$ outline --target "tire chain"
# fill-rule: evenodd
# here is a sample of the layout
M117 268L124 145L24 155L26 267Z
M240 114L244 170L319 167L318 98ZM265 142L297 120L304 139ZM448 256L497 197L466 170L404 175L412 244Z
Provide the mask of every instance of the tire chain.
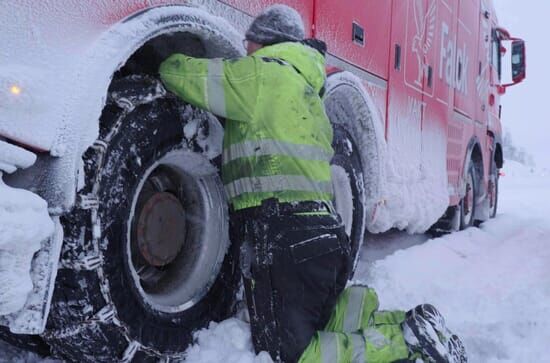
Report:
M111 323L120 328L120 331L128 344L120 360L121 363L131 362L137 352L141 351L153 357L159 358L159 362L168 362L172 359L177 360L177 356L170 357L150 347L144 346L130 337L129 329L118 317L118 313L112 298L103 267L103 261L101 251L101 221L98 215L99 205L98 194L101 177L101 173L109 143L121 127L127 115L135 109L131 107L119 107L121 112L114 124L103 139L97 139L91 147L95 151L97 158L95 165L94 177L91 194L79 194L77 198L77 205L79 209L89 211L92 230L92 254L82 257L75 261L61 260L59 268L96 271L100 285L100 293L107 304L91 318L81 323L66 328L49 331L43 334L43 338L63 338L77 334L87 327L97 324ZM160 97L151 97L151 103ZM139 80L136 76L131 76L135 82Z

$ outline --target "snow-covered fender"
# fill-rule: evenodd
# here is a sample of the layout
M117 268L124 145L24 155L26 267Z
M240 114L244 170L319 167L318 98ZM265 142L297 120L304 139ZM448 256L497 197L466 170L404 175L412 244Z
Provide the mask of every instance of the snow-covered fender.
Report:
M369 231L374 233L384 231L390 228L391 221L385 218L386 176L387 148L384 133L382 118L378 113L373 99L364 88L361 79L349 72L343 71L341 72L333 73L328 76L325 88L324 100L327 113L332 123L344 124L347 129L352 133L359 148L363 168L366 210L366 226Z
M32 262L32 277L35 287L28 297L25 307L16 313L0 319L0 324L9 326L14 333L38 334L43 331L47 320L63 237L58 217L73 207L78 186L79 173L83 173L81 164L83 152L98 138L99 119L106 100L107 93L113 74L126 62L128 58L146 42L159 35L176 32L189 32L197 35L210 45L207 49L207 57L227 57L243 55L240 33L223 18L212 16L218 14L242 19L235 10L215 1L205 1L213 7L207 9L184 6L166 6L148 9L115 24L94 41L82 57L75 57L76 62L61 79L72 81L55 90L36 87L35 99L41 100L40 89L49 92L60 91L53 100L60 101L51 109L61 113L50 116L60 119L56 127L55 138L48 153L40 153L34 166L5 177L10 185L34 191L48 202L49 212L56 223L56 231L35 256ZM43 93L44 100L52 100L50 95Z
M54 215L62 214L74 206L82 154L94 141L98 134L100 116L105 103L108 88L113 75L127 60L131 55L150 39L164 34L176 32L187 32L195 34L208 43L207 57L229 57L242 55L242 36L225 18L239 19L244 16L234 9L215 1L205 1L200 8L182 5L164 6L147 9L115 24L103 33L86 51L83 56L77 57L69 69L70 75L59 75L62 82L59 89L46 91L51 92L59 92L57 101L64 104L62 108L57 107L55 118L61 118L56 125L55 137L48 153L40 154L34 167L19 172L8 178L8 182L21 188L34 190L48 202L50 213ZM223 13L224 19L214 15ZM42 96L38 94L34 97L39 100ZM49 95L44 94L45 99L51 99Z

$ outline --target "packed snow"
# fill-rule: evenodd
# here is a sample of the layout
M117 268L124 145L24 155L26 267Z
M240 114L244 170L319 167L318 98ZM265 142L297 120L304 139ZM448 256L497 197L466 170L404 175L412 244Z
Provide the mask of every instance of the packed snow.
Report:
M381 309L407 309L424 302L432 303L440 309L446 318L448 327L464 339L471 362L536 362L550 356L550 266L550 176L545 176L510 161L502 171L507 175L501 178L500 209L497 218L484 223L481 228L473 228L436 239L420 234L410 236L403 233L393 231L387 234L367 237L355 278L375 287L381 300ZM219 323L212 322L208 328L196 333L196 343L188 349L186 362L238 362L265 363L270 361L265 353L258 356L253 353L248 324L239 318L235 317ZM0 362L41 363L57 362L50 359L45 360L0 343Z
M41 246L41 242L46 239L53 233L54 225L48 214L47 203L35 194L25 190L12 188L4 184L1 178L3 174L0 171L0 285L0 315L11 314L21 309L24 305L28 295L33 289L29 268L34 254Z

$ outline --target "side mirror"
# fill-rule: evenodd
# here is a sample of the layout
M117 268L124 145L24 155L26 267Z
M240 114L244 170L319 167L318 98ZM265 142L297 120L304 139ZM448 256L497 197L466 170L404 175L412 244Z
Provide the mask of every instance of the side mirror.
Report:
M524 40L514 39L512 40L501 40L501 62L502 66L501 81L501 87L509 87L521 83L526 77L526 49Z

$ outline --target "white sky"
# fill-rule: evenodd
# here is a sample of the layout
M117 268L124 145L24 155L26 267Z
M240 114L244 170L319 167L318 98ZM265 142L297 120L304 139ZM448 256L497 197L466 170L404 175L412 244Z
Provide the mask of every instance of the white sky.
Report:
M494 0L496 10L502 26L509 30L512 36L524 39L527 43L527 78L522 84L509 88L502 100L503 109L502 116L503 127L511 132L515 146L525 148L527 152L533 155L539 168L550 168L550 99L549 95L550 79L550 33L548 29L550 25L550 1L544 0L531 0L527 1L511 0Z

